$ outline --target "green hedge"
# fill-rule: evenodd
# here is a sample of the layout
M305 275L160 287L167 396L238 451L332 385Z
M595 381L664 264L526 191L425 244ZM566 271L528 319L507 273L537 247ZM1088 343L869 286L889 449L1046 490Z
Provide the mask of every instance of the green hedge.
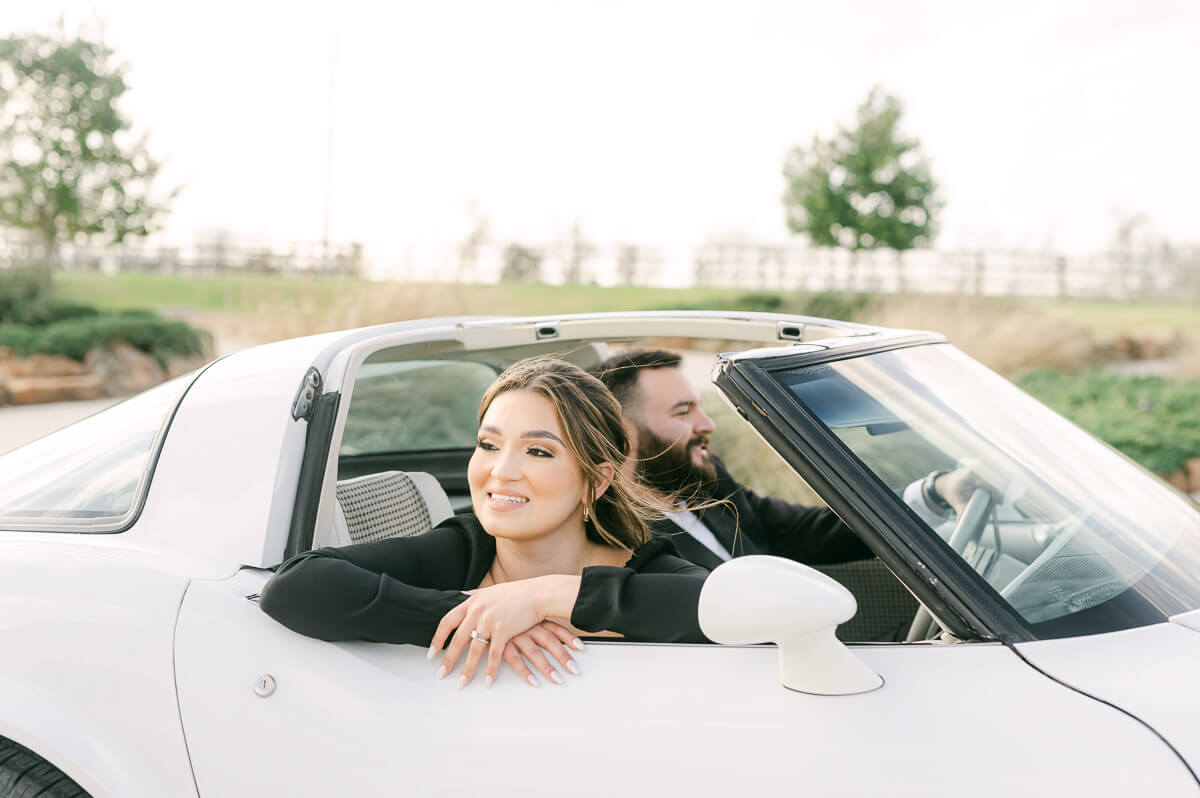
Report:
M736 295L724 295L708 299L685 302L666 309L683 310L728 310L791 313L847 321L853 320L873 304L875 298L868 294L849 294L830 292L814 293L749 292Z
M33 269L0 269L0 324L31 325L42 325L53 320L53 305L49 296L44 293L39 272Z
M36 329L14 324L0 324L0 346L9 348L19 355L26 355L34 350L33 342L36 337Z
M59 355L82 361L88 351L117 341L123 341L154 356L163 366L171 356L199 354L210 348L211 338L207 332L193 328L181 321L169 321L146 312L123 312L119 313L84 315L39 327L26 327L15 325L0 325L0 346L10 347L17 355L48 354Z
M1019 386L1078 425L1153 471L1162 474L1171 474L1181 469L1190 458L1200 457L1200 380L1174 380L1157 377L1122 377L1098 371L1075 374L1038 370L1017 380Z

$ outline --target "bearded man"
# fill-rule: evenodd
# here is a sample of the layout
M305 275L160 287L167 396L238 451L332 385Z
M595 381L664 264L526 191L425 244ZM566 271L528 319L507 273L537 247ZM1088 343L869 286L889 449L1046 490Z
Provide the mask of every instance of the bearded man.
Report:
M735 481L718 458L708 452L708 441L716 426L701 408L697 391L681 367L681 355L663 350L637 350L618 354L593 367L590 372L604 382L622 405L623 421L635 456L627 461L642 481L679 500L678 510L654 526L656 532L671 534L679 551L691 562L711 570L732 557L753 554L772 554L812 565L825 565L873 557L872 551L829 509L791 503L777 498L759 495ZM710 504L702 510L691 511L689 504Z

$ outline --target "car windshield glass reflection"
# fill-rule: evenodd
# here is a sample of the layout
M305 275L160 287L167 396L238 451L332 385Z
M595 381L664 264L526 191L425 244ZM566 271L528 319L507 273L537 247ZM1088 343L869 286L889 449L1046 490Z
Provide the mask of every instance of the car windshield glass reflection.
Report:
M773 376L829 428L853 453L911 506L931 510L918 513L1044 637L1112 630L1151 623L1200 606L1200 517L1193 505L1137 466L947 344L921 346L812 367L773 372ZM971 475L975 507L937 512L917 496L907 495L928 473L956 471Z
M109 523L124 516L132 507L149 466L158 432L192 375L184 375L0 457L0 526L13 523L10 519L31 518L43 521L63 520L71 526ZM7 474L21 474L21 479L7 479Z

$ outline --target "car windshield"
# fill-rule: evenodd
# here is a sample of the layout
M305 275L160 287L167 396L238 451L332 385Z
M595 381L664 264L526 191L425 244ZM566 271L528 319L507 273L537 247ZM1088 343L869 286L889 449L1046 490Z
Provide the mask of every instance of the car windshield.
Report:
M181 376L0 457L0 528L14 529L60 527L79 531L110 527L131 512L154 456L154 443L167 417L194 375Z
M1021 614L1040 637L1055 637L1113 630L1164 621L1168 616L1200 607L1200 516L1195 505L1153 476L948 344L931 344L818 365L769 371L774 378L825 424L869 469L894 490ZM977 507L937 513L913 491L927 474L954 471L971 476Z

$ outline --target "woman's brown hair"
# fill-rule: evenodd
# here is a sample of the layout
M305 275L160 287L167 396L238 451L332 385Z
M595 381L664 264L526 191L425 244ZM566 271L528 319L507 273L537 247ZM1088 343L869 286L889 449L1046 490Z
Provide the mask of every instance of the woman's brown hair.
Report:
M479 412L480 423L494 399L502 393L515 390L529 390L546 397L553 406L568 449L580 465L586 486L585 502L590 518L585 523L586 535L594 542L633 549L646 542L651 535L646 521L660 517L668 509L657 496L624 474L622 467L630 454L630 445L621 421L621 405L600 380L570 363L548 357L535 357L512 363L489 387L482 399ZM595 495L597 487L608 476L599 469L604 462L611 465L613 473L608 489L599 497Z

